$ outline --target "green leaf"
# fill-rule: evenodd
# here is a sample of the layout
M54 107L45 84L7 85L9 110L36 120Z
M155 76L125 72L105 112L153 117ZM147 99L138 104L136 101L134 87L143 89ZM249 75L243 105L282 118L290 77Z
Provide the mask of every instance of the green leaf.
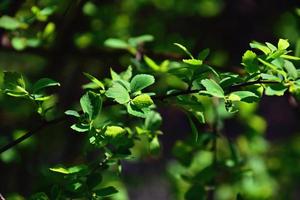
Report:
M23 37L14 37L11 42L12 46L17 50L24 50L26 48L27 44L27 39Z
M246 68L246 69L249 73L253 73L258 71L259 69L257 61L256 63L256 58L257 56L253 51L249 50L247 50L244 54L242 58L242 63Z
M149 107L149 106L153 105L153 101L149 95L146 94L142 94L138 96L133 99L132 102L138 109L141 109L145 107Z
M273 60L272 60L271 64L275 65L278 69L283 69L284 67L284 59L279 57L277 58Z
M205 79L201 81L201 84L205 87L206 91L201 91L201 93L205 93L216 97L223 98L224 96L224 92L223 90L214 80L210 79Z
M150 109L146 107L141 109L139 109L133 104L129 102L128 101L127 108L127 112L132 115L137 117L146 118L147 116L151 111Z
M291 77L293 80L297 78L298 76L297 70L293 63L287 60L284 60L284 67L288 73L289 77Z
M193 141L196 143L197 143L199 135L199 134L198 130L191 117L188 115L188 118L191 128Z
M104 134L107 136L112 137L116 137L120 135L122 135L126 133L126 130L123 128L119 126L108 126L107 125L106 130Z
M139 74L135 76L134 76L130 83L131 92L135 92L140 91L145 88L151 85L155 82L155 78L151 75L143 74Z
M85 165L75 165L77 166L73 166L68 168L63 167L59 167L49 168L50 171L56 172L64 174L73 174L82 172L86 172L87 170L87 166Z
M279 96L283 96L285 91L288 89L282 84L280 83L277 84L274 84L267 86L265 90L265 94L269 96L275 96L273 95Z
M47 78L43 78L39 80L33 85L33 93L37 93L38 92L42 89L47 88L45 87L60 86L60 83L51 79Z
M130 66L128 66L127 70L121 73L120 74L121 79L125 81L129 81L131 79L132 75L132 67Z
M157 136L156 136L150 141L149 145L149 149L151 154L154 155L158 155L160 152L160 143Z
M290 45L288 41L289 40L283 39L279 39L278 44L278 49L281 50L286 50L289 46Z
M72 129L78 132L86 132L90 130L90 125L86 124L76 123L78 124L74 124L71 126L71 130Z
M110 98L112 98L117 102L120 104L124 104L128 102L129 102L130 98L129 94L126 88L118 82L114 82L112 87L111 87L106 91L105 95Z
M102 104L102 100L100 95L95 93L91 91L89 91L82 96L80 100L80 104L82 108L83 112L88 114L90 120L94 120L100 111Z
M255 42L250 43L250 47L256 49L260 50L261 51L265 54L267 55L267 54L271 53L271 50L266 46L265 45L258 42L253 41Z
M300 59L300 57L293 56L289 55L282 55L279 57L289 60L294 60L299 61Z
M144 58L144 59L146 63L151 69L155 71L159 71L160 68L159 65L156 64L155 61L154 61L150 58L145 55Z
M194 65L202 65L203 63L203 61L202 60L194 59L183 59L182 61L187 64Z
M259 63L260 62L271 69L275 71L278 71L278 67L277 66L266 61L260 58L258 58Z
M69 110L65 111L65 114L70 116L79 117L80 117L80 114L75 110Z
M63 167L57 167L53 168L49 168L50 171L56 172L64 174L69 174L69 170Z
M186 47L178 43L174 43L174 45L175 45L181 49L187 54L188 54L191 59L195 59L194 58L191 53L190 53Z
M114 38L110 38L106 40L105 39L104 45L111 48L122 49L127 49L129 47L128 43L120 39Z
M276 81L281 82L282 80L277 76L276 76L269 74L262 73L261 75L260 73L261 78L264 80Z
M114 188L115 187L110 186L108 187L102 188L94 191L95 194L100 197L104 197L109 196L118 192L119 191Z
M144 125L147 130L155 131L155 130L159 129L160 126L162 122L162 118L160 114L158 112L152 111L148 113L145 120Z
M272 53L273 52L277 51L277 47L272 44L268 42L265 43L270 50L271 48Z
M83 72L83 73L88 79L94 83L100 88L104 90L105 88L103 83L93 76L87 73Z
M14 72L4 72L4 76L3 87L4 93L6 93L8 95L18 97L27 96L28 94L25 87L25 82L21 74Z
M114 80L120 80L121 79L120 75L115 72L111 67L110 70L112 80L116 81Z
M203 61L204 60L207 58L210 52L210 49L207 48L203 50L199 53L198 59Z
M0 28L3 28L9 30L14 30L21 27L22 25L23 24L16 19L12 17L5 15L4 15L0 17Z
M135 47L139 47L137 46L139 45L146 42L150 42L154 40L154 37L151 35L140 35L142 36L133 37L129 38L128 42L131 46Z
M259 98L255 93L248 91L237 91L230 93L230 95L228 97L229 100L234 101L242 101L250 103L253 102L257 101Z

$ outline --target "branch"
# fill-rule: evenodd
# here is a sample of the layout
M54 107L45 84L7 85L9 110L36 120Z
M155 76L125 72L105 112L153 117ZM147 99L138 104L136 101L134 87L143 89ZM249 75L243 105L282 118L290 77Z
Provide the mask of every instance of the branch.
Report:
M230 86L229 90L232 91L236 90L242 87L253 85L260 84L277 84L281 82L275 81L270 81L258 79L258 80L246 82L240 83Z
M36 128L28 132L19 138L11 142L4 146L0 149L0 154L13 147L17 145L28 138L36 134L42 130L49 126L66 120L67 116L66 115L59 118L50 121L46 121ZM174 97L182 95L187 95L197 93L201 91L201 89L192 89L194 90L190 90L178 91L173 93L162 95L156 95L152 97L154 101L155 100L162 101L168 98ZM241 83L230 86L230 89L237 89L241 87L258 84L275 84L280 82L273 81L255 80L257 81L253 81ZM108 102L103 106L107 107L115 105L119 105L115 102Z
M1 148L0 150L0 154L13 147L17 145L28 138L36 134L42 130L46 128L51 125L56 124L63 121L67 119L67 116L63 116L61 117L50 121L46 121L44 122L39 126L32 130L28 132L22 136L15 140L14 140Z

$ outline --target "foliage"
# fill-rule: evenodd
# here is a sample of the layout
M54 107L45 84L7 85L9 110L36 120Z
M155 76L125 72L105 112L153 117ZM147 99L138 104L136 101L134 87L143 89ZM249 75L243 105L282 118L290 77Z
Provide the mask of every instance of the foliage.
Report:
M154 41L154 37L149 34L124 38L108 38L102 44L112 52L121 50L131 56L129 66L123 72L110 67L110 78L104 78L90 72L83 72L82 76L88 83L82 85L82 94L75 105L70 105L63 115L59 110L59 103L62 99L57 100L58 85L64 88L64 84L49 78L41 78L32 84L31 78L12 70L0 70L1 94L17 105L24 103L30 104L32 109L40 115L42 125L27 132L16 130L13 143L1 142L1 161L8 162L18 154L15 146L26 145L27 139L50 125L57 126L58 122L66 121L71 123L68 131L73 130L83 140L83 144L78 152L80 159L72 162L46 164L47 168L42 174L47 181L37 187L28 199L126 199L126 190L121 176L124 163L149 158L155 159L161 156L163 148L161 123L170 120L160 115L158 107L176 107L184 113L190 128L190 133L182 139L178 139L172 147L172 160L168 162L166 171L176 199L208 199L213 198L222 200L233 199L274 199L279 193L279 186L272 173L277 173L280 179L284 179L276 165L279 161L276 155L268 155L268 144L263 135L267 126L265 120L255 113L256 107L264 96L292 96L295 101L300 98L300 77L299 58L290 49L290 42L286 39L279 39L277 44L265 43L254 41L250 43L250 49L245 51L241 59L242 70L238 72L227 70L221 70L213 65L209 59L211 53L209 49L202 50L197 55L183 44L173 43L184 56L159 59L149 51L144 50L144 44ZM32 6L29 10L14 17L6 15L0 16L0 28L6 31L14 49L18 51L50 45L54 37L56 26L51 20L54 13L61 12L54 3L46 3L39 6ZM224 134L224 121L237 115L246 129L245 133L234 137ZM89 1L80 7L84 14L91 17L97 15L99 9ZM91 38L84 34L74 40L79 49L89 45ZM220 5L205 13L201 7L204 16L217 14L223 5L211 0L211 5ZM44 24L43 30L29 33L25 31L37 23ZM291 149L292 153L299 154L299 148ZM169 7L168 3L157 6ZM172 7L176 12L180 12L179 8ZM201 1L209 5L208 1Z
M297 96L300 92L299 72L292 62L300 58L289 55L287 49L289 45L287 40L280 39L276 47L269 43L264 44L256 42L250 43L251 48L258 49L257 53L247 50L243 57L243 64L247 72L243 77L233 73L223 73L217 72L207 65L204 60L195 60L191 53L183 45L175 43L179 48L184 50L191 59L180 62L176 62L178 67L174 68L169 64L167 72L176 76L189 86L184 90L177 90L170 87L165 95L157 95L153 92L144 92L145 88L155 83L154 75L136 73L132 78L132 67L128 68L125 72L117 73L111 70L111 79L105 84L93 76L85 73L86 77L98 86L94 88L86 88L87 92L80 99L81 110L69 110L65 113L74 117L78 120L71 128L78 132L84 132L90 143L92 149L98 149L105 153L100 161L68 167L59 167L49 168L64 186L57 189L48 197L43 193L35 194L31 199L48 198L84 198L95 199L113 194L118 191L112 186L98 188L101 183L101 178L94 184L90 184L90 178L96 174L100 174L110 166L121 168L121 160L130 159L131 153L130 149L134 147L135 141L142 137L147 136L149 143L149 149L159 148L159 143L157 139L158 127L154 125L162 120L154 109L157 101L166 101L174 104L183 105L188 114L192 130L191 141L178 144L174 147L175 155L180 163L187 167L192 166L192 160L186 161L189 156L184 154L195 152L209 152L215 157L214 161L209 161L204 168L199 165L196 169L184 172L182 178L192 185L186 194L186 199L204 198L209 194L211 189L206 189L213 181L220 185L227 183L231 179L219 181L219 170L224 170L231 174L239 174L240 178L235 180L231 180L232 184L237 184L244 179L244 168L246 163L239 158L233 143L228 143L233 155L228 157L221 154L216 157L219 145L225 145L219 127L220 120L217 116L219 111L214 111L215 118L210 123L212 127L212 133L200 134L194 121L199 115L205 119L206 114L204 108L208 106L216 107L223 104L228 112L237 112L237 102L257 102L264 94L282 96L287 91ZM14 72L4 72L2 92L13 97L26 97L41 106L40 101L45 101L49 98L40 92L46 87L61 85L55 81L45 78L38 80L29 90L21 74ZM141 122L147 123L147 127L142 124L130 127L122 121L117 121L112 118L102 122L96 119L101 117L106 102L111 102L110 106L124 105L120 109L120 115L130 114L132 119L141 117L146 119L137 119ZM247 198L255 198L256 193L240 188L236 190ZM137 61L143 64L149 64L149 58L144 56L145 60ZM156 114L158 122L150 122ZM212 103L209 105L202 105L203 100ZM149 73L156 71L149 65ZM179 73L182 69L186 73ZM210 98L204 100L206 95ZM209 151L211 144L213 148Z

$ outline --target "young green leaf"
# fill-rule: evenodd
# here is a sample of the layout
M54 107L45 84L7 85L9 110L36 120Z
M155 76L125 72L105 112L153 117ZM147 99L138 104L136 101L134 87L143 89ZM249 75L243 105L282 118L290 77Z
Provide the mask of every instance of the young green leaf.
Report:
M144 58L144 59L146 63L151 69L155 71L159 71L160 68L159 65L158 65L150 58L145 55Z
M141 109L137 108L135 105L130 102L128 102L127 107L127 112L132 115L137 117L146 118L147 116L151 111L152 110L147 107L145 107Z
M288 41L288 40L283 39L279 39L278 44L278 49L281 50L286 50L289 46L290 45Z
M102 104L102 100L100 95L95 93L91 91L89 91L82 96L80 100L80 104L82 108L83 112L88 114L90 120L94 120L100 111Z
M150 42L154 40L154 37L151 35L140 35L142 36L133 37L129 38L128 42L131 46L135 47L139 47L137 46L139 45L146 42Z
M186 47L178 43L174 43L174 45L175 45L181 49L187 54L188 54L191 59L195 59L194 58L191 53L190 53Z
M262 73L261 75L260 73L260 75L263 80L276 81L281 82L282 81L281 78L280 78L277 76L269 74Z
M103 83L93 76L87 73L83 72L83 73L88 79L94 83L100 88L104 90L105 88Z
M78 124L74 124L71 126L71 130L72 129L78 132L86 132L90 130L90 125L86 124L76 123Z
M138 109L140 109L151 106L152 104L153 106L153 101L149 95L145 94L142 94L138 96L133 99L132 102Z
M265 94L269 96L283 96L285 91L288 89L282 84L280 83L276 84L274 84L267 86L265 90Z
M16 97L23 97L28 95L29 93L27 92L25 86L26 88L25 82L21 74L14 72L4 72L3 89L4 93L5 93L8 95Z
M77 166L68 167L70 168L62 167L57 167L49 168L50 171L56 172L64 174L73 174L77 173L86 172L87 170L87 166L85 165L75 165Z
M216 97L223 98L224 96L224 92L223 90L214 80L210 79L205 79L201 81L201 84L205 87L206 91L201 91L201 93L203 93L211 95Z
M12 17L5 15L4 15L0 17L0 28L3 28L9 30L14 30L21 27L22 25L23 24L16 19Z
M266 61L260 58L258 58L259 63L260 62L271 69L275 71L279 68L277 66Z
M121 79L120 75L115 72L111 67L110 70L112 80L116 81L114 80L120 80Z
M230 93L230 95L228 97L229 100L234 101L242 101L250 103L253 102L257 101L259 98L255 93L248 91L237 91Z
M291 77L294 81L298 76L297 70L293 63L287 60L284 60L284 67L288 73L289 77Z
M119 126L108 126L107 125L106 130L104 134L107 136L112 137L116 137L120 135L122 135L126 133L126 130L123 128Z
M299 57L288 55L284 54L286 55L282 55L279 57L289 60L294 60L299 61L300 59L300 57Z
M128 43L120 39L114 38L110 38L106 40L105 39L104 45L111 48L122 49L127 49L129 47Z
M269 49L273 52L277 51L277 47L272 44L268 42L265 43Z
M33 85L33 93L37 93L41 90L48 87L56 86L60 86L60 83L51 79L47 78L43 78L39 80Z
M159 129L160 126L162 122L162 118L160 114L158 112L152 111L148 113L144 122L144 127L148 130L154 131L158 129Z
M68 169L67 169L63 167L57 167L53 168L49 168L50 171L56 172L64 174L69 174L69 173Z
M267 54L271 53L271 50L266 46L265 45L258 42L253 41L255 42L250 43L250 47L256 49L260 50L261 51L265 54L267 55Z
M27 38L23 37L13 37L11 41L12 46L17 50L19 50L20 51L25 49L27 45Z
M182 61L187 64L194 65L202 65L203 63L203 61L202 60L194 59L183 59Z
M130 66L128 66L127 70L120 73L120 78L125 81L129 81L131 79L132 75L132 67Z
M203 61L204 60L207 58L210 52L210 49L207 48L203 50L199 53L198 59Z
M104 197L109 196L118 192L119 191L114 188L115 187L110 186L108 187L102 188L94 191L95 194L99 197Z
M244 54L242 58L242 63L246 68L246 69L249 73L253 73L258 71L259 69L258 64L256 60L257 55L252 51L251 50L247 50Z
M131 92L135 92L140 91L145 88L151 85L155 82L155 78L151 75L143 74L139 74L135 76L134 76L130 83Z
M151 154L154 155L158 155L160 152L160 143L157 136L156 136L150 141L149 145L149 149Z
M112 98L117 102L120 104L124 104L128 102L130 99L130 98L129 94L127 90L123 85L118 82L114 82L112 86L106 91L105 95L110 98Z
M80 117L80 114L75 110L69 110L65 111L65 114L70 116L79 117Z

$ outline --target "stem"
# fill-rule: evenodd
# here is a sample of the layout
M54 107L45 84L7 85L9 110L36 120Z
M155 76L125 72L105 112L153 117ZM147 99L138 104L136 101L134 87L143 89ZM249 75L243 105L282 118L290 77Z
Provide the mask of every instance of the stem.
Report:
M67 116L62 116L62 117L55 119L51 121L43 122L41 125L30 131L18 138L19 139L14 140L1 148L0 150L0 154L13 147L17 145L28 138L36 134L42 130L46 128L51 125L56 124L65 120L66 120Z

